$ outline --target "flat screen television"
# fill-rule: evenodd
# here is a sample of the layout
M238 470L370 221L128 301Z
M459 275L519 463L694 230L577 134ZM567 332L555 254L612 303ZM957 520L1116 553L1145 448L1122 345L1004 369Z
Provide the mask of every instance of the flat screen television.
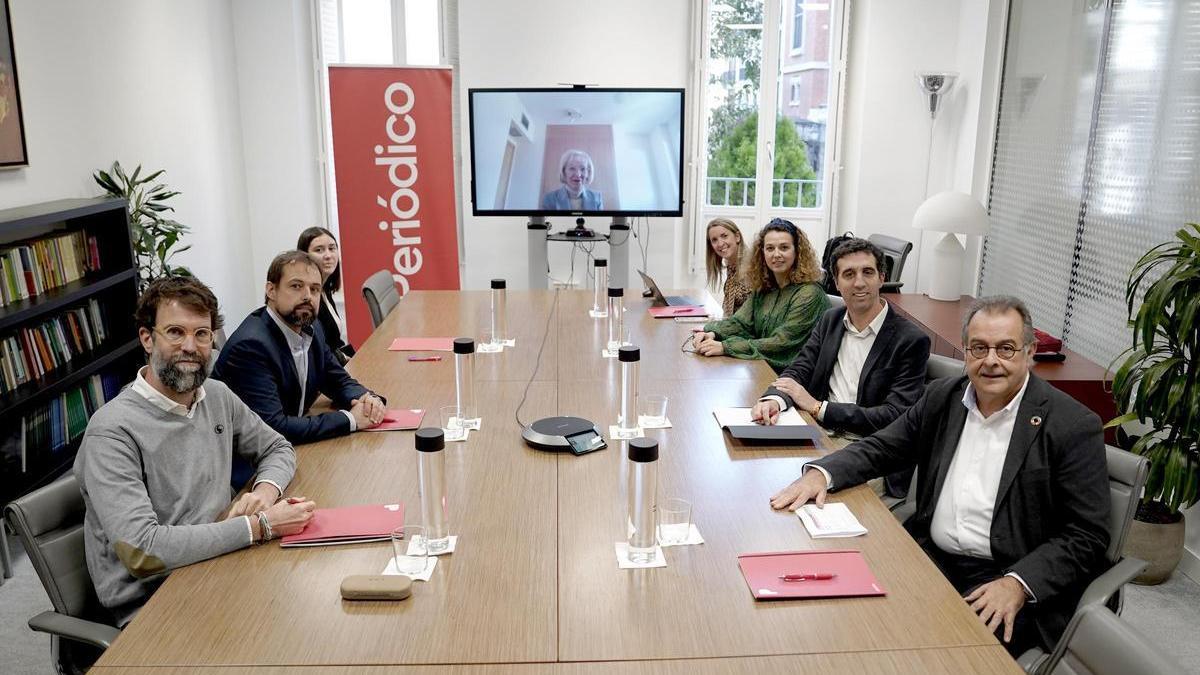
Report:
M472 212L479 216L549 215L682 216L683 89L517 88L511 89L469 89Z

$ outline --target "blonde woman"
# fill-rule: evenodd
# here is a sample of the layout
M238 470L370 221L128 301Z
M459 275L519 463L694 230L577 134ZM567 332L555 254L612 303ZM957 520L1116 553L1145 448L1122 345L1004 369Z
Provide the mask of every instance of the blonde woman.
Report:
M821 272L815 253L805 234L789 221L776 218L758 233L742 273L753 292L748 300L730 317L705 324L702 334L696 336L696 352L704 356L731 356L744 359L764 359L777 373L792 363L804 345L817 320L831 306L820 284Z
M594 174L594 164L589 154L582 150L570 149L563 154L560 160L559 180L562 186L543 195L541 202L542 210L595 211L604 209L602 194L590 188Z
M725 317L731 317L749 296L752 290L739 273L738 264L744 258L747 248L739 228L733 221L725 218L716 218L709 222L706 233L708 244L706 255L707 278L710 288L714 293L722 287L721 279L724 275L722 298L723 313Z

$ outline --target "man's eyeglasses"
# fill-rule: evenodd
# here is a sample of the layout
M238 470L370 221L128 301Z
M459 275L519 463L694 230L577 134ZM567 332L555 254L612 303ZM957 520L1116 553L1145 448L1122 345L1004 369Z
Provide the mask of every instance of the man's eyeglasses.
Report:
M200 328L190 332L179 326L169 326L164 329L154 328L153 330L164 338L167 343L175 346L182 345L190 334L197 345L205 346L213 344L215 335L213 331L207 328Z
M1024 348L1025 344L1017 346L1009 344L1004 344L994 347L982 344L974 344L967 347L966 350L974 359L983 359L987 357L990 351L994 350L998 358L1005 360L1010 360L1015 356L1017 352Z

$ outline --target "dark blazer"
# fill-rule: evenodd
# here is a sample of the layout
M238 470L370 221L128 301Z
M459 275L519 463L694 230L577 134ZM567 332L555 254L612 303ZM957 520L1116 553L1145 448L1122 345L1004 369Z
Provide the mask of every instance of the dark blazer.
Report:
M225 383L270 426L294 444L313 442L350 433L350 421L343 412L333 411L312 416L296 415L300 405L301 388L286 338L263 306L249 315L230 337L221 351L212 375ZM320 393L327 395L338 409L349 409L351 400L370 392L347 374L328 347L320 323L313 323L314 338L308 353L308 375L304 393L303 409L305 414Z
M1104 441L1100 418L1081 404L1031 373L1025 393L1018 409L997 492L990 537L993 560L999 570L1019 574L1038 600L1020 610L1031 614L1044 644L1053 646L1067 624L1086 585L1106 567L1110 498ZM930 530L934 512L968 413L961 400L969 378L946 378L930 384L924 396L896 421L875 434L813 463L829 470L835 490L859 484L870 478L917 465L916 513L904 524L918 543L936 559Z
M326 343L341 365L345 365L355 353L354 348L347 342L343 341L339 328L333 299L330 294L323 292L319 306L317 319L324 333Z
M918 400L924 391L926 367L930 351L930 339L920 330L890 307L862 369L858 387L856 404L828 402L822 424L827 427L846 430L866 436L888 425ZM796 360L779 375L797 380L816 400L826 400L830 393L829 381L835 367L845 328L843 321L847 309L841 307L827 310L819 320ZM772 387L763 394L779 396L784 400L784 410L795 404L789 396Z

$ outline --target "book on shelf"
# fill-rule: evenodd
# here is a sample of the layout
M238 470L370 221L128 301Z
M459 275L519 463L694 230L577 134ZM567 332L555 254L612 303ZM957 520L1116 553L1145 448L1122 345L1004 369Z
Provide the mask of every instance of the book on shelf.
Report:
M83 278L86 274L100 269L99 247L96 238L82 230L50 232L40 238L0 244L0 306L28 299Z
M38 323L33 323L17 329L11 334L0 336L0 395L27 383L43 377L100 345L105 339L103 313L99 302L93 297L87 303L61 312Z
M68 448L84 434L89 418L105 403L120 393L123 383L120 376L114 371L105 371L91 376L85 381L61 394L25 411L19 421L9 427L6 423L0 436L0 451L5 463L19 464L21 472L29 470L29 457L40 450L49 450L53 455Z

